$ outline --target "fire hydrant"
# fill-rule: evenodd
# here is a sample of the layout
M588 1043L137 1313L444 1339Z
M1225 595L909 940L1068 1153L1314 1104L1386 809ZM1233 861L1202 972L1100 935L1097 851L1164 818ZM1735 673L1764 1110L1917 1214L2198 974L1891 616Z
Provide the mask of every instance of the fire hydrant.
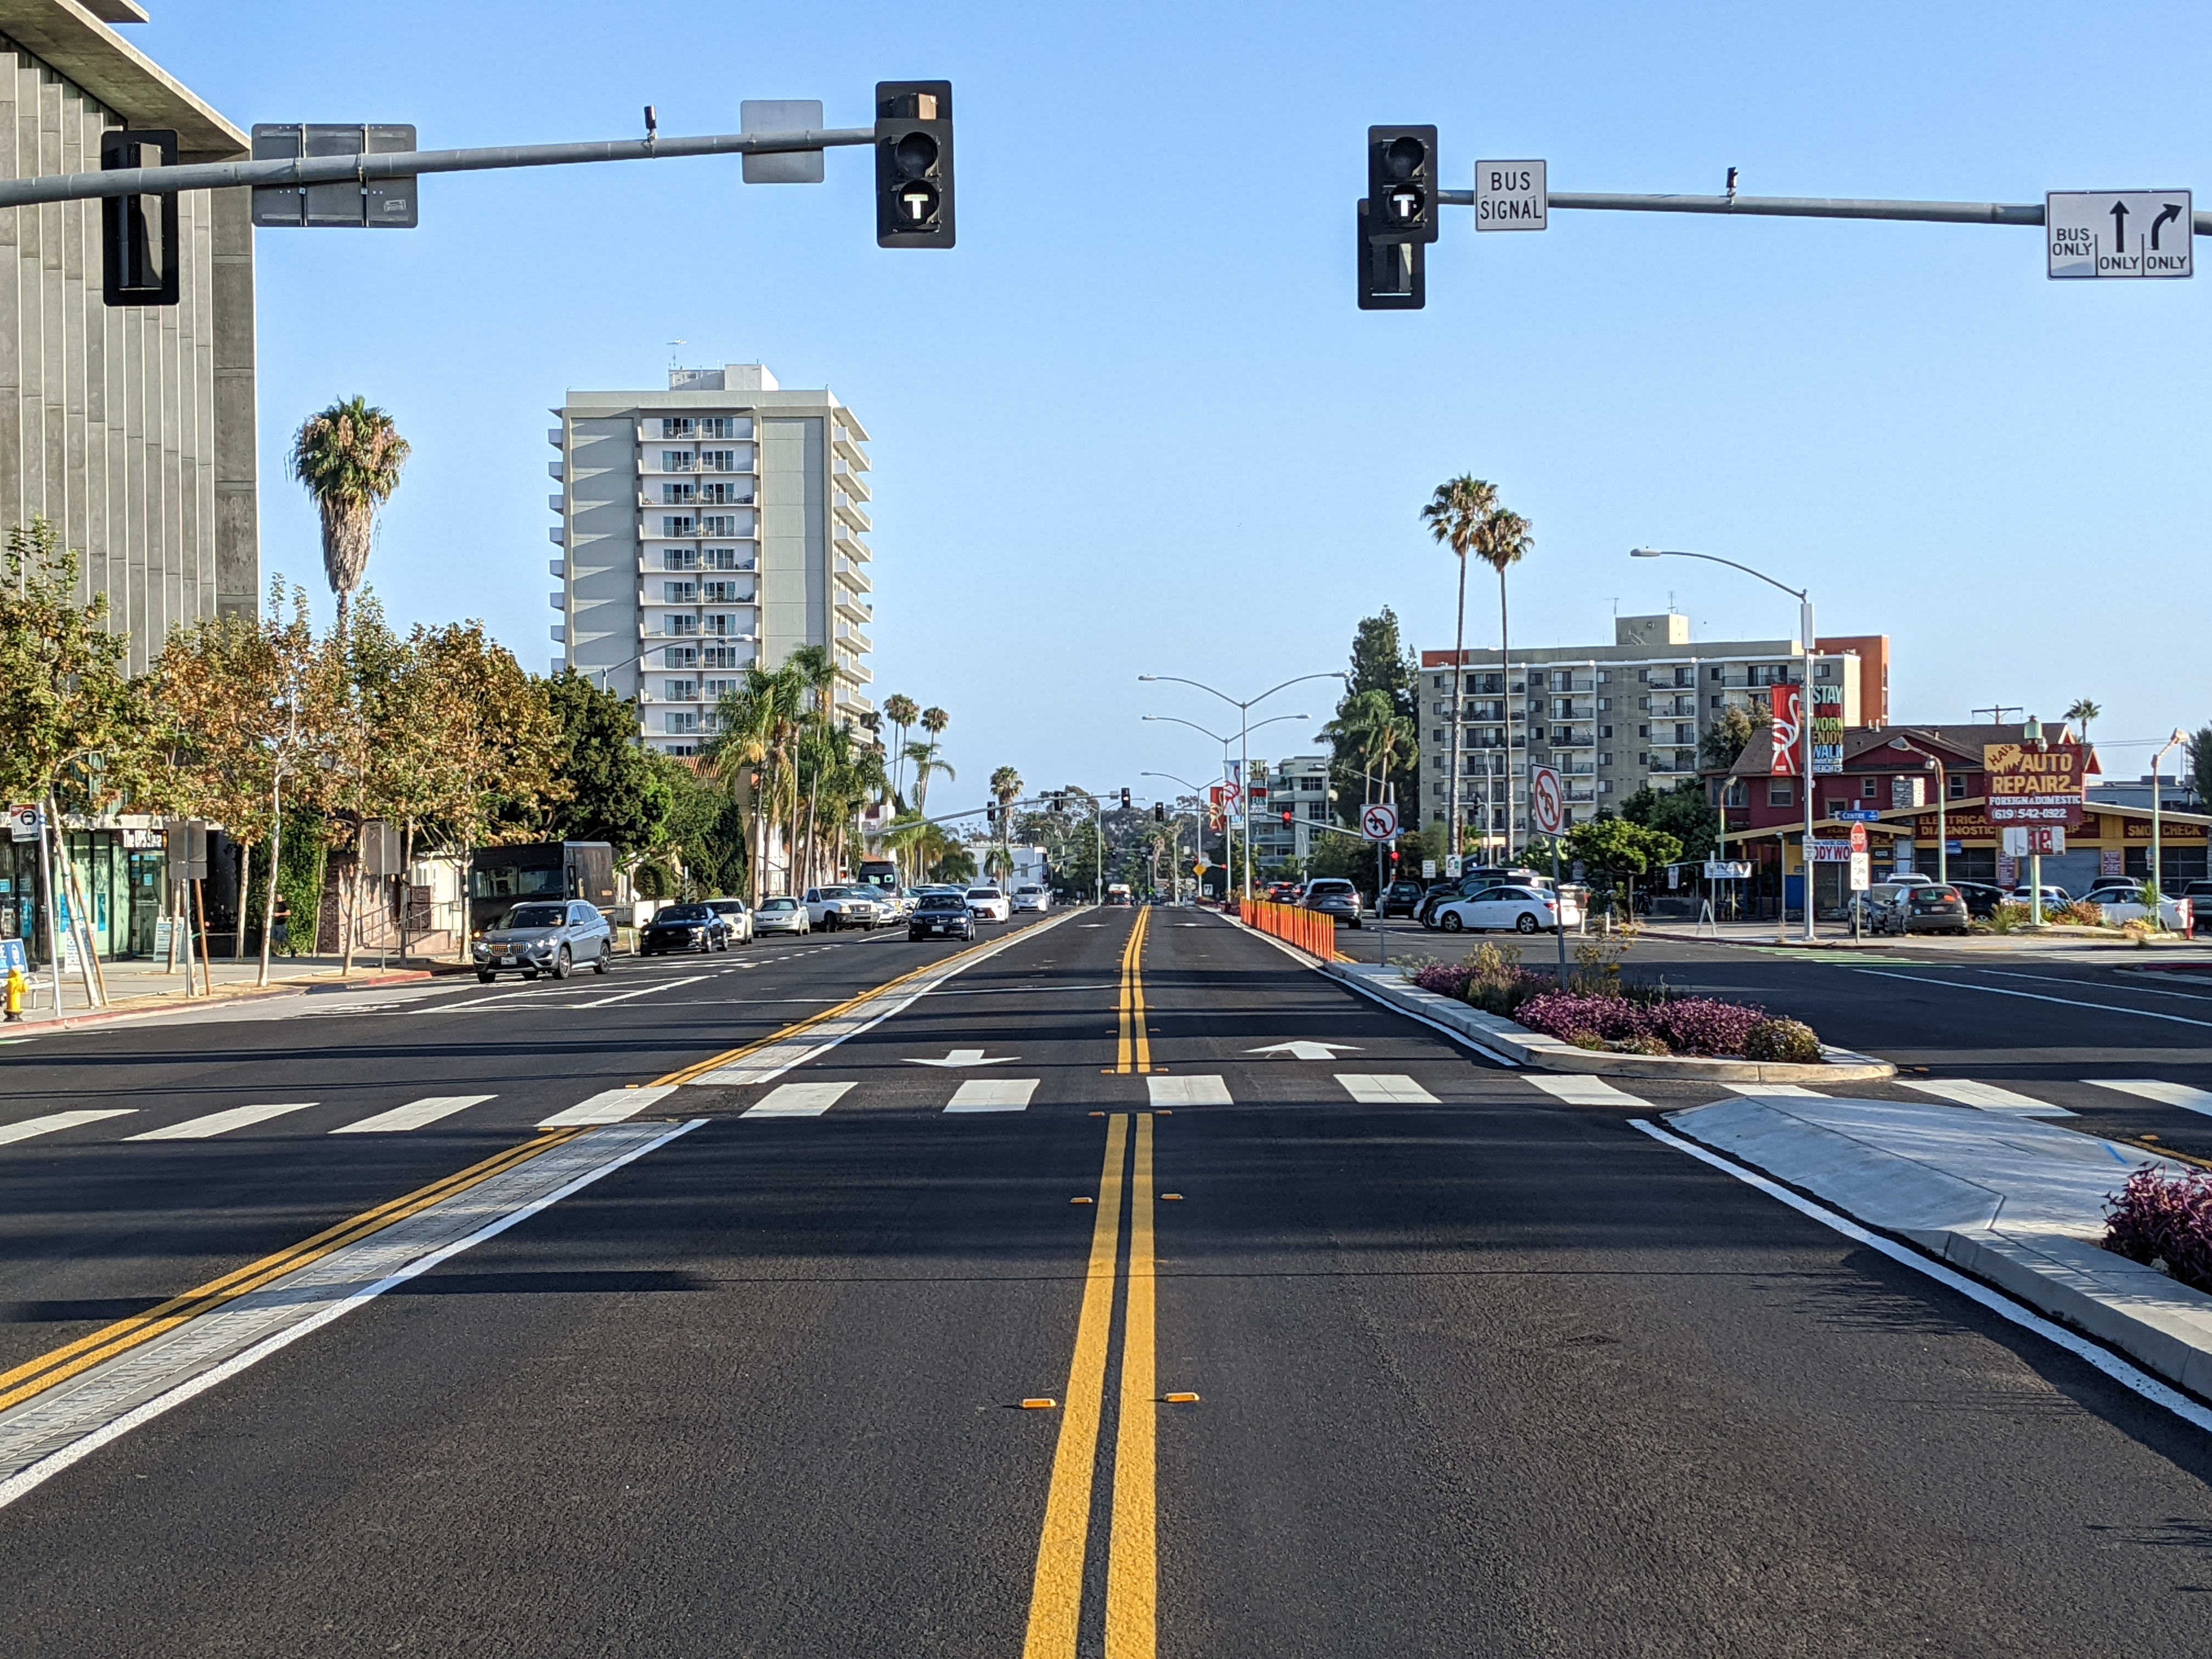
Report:
M5 1020L9 1023L20 1023L23 1018L22 1011L29 989L27 978L21 968L11 966L8 972L5 983Z

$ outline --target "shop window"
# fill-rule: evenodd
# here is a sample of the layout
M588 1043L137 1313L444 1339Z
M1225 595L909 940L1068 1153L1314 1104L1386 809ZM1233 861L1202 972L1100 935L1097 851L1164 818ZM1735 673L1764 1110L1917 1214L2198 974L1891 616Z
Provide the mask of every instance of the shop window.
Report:
M1967 779L1964 775L1951 773L1947 775L1947 785L1948 799L1957 800L1966 799L1968 794Z
M1786 806L1794 804L1794 779L1773 779L1769 781L1767 788L1767 802L1770 806Z

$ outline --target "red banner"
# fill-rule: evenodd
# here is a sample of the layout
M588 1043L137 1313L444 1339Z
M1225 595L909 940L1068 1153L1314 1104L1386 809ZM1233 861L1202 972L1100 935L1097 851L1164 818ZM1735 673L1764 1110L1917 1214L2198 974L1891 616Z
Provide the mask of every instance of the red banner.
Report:
M1801 716L1801 687L1779 684L1769 688L1773 725L1770 727L1771 750L1771 775L1776 776L1796 776L1800 769Z

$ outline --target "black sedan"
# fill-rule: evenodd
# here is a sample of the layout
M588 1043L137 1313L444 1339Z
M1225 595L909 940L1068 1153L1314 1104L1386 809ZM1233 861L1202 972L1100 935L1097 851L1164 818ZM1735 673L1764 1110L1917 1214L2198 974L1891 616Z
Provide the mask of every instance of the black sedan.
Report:
M648 956L682 951L708 952L730 949L734 933L728 921L705 904L684 903L667 907L657 912L639 934L639 955Z
M923 893L908 921L908 940L918 941L932 938L954 938L968 940L975 938L975 915L963 892L954 891Z

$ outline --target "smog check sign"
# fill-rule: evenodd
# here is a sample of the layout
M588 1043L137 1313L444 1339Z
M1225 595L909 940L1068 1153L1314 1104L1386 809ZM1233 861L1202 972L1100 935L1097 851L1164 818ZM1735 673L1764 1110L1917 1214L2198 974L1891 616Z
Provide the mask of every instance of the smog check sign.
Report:
M2191 191L2051 191L2046 195L2047 275L2051 279L2148 278L2192 277L2194 222Z

